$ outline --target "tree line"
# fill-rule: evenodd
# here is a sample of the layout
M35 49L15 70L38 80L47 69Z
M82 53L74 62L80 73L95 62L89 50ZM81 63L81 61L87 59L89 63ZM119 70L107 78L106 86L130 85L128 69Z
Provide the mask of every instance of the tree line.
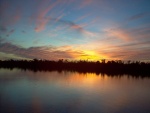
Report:
M9 69L18 68L24 70L31 70L35 72L38 71L60 71L58 72L65 71L69 71L83 73L91 73L113 75L124 75L124 74L136 76L145 76L150 77L150 62L131 61L130 60L126 62L119 60L115 60L107 61L104 59L100 61L85 61L87 60L70 61L61 59L57 61L49 60L40 60L36 59L30 60L14 60L10 59L12 60L7 60L1 61L0 59L0 68L5 68Z

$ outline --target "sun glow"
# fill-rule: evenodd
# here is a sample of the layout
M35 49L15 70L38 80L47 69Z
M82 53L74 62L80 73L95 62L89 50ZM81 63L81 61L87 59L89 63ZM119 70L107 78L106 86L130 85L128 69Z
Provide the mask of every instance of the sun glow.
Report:
M96 52L95 51L85 50L84 49L84 54L80 56L80 59L89 60L97 60L101 59L100 55Z

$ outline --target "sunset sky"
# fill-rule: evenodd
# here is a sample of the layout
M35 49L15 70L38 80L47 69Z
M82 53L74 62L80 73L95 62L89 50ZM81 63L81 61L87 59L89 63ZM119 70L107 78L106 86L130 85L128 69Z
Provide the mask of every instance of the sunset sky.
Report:
M56 60L60 59L79 60L98 60L102 59L115 60L119 59L124 60L150 60L150 0L0 0L0 60L11 59L31 59L35 58L40 59Z

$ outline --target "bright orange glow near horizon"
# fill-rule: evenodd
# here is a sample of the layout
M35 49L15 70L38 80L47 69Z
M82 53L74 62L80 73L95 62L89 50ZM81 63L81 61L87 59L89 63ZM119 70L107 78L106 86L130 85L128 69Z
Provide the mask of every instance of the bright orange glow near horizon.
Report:
M83 53L84 51L84 55L80 56L81 57L77 58L83 60L81 59L85 60L88 60L95 61L105 58L106 60L107 57L99 54L95 51L89 50L84 50Z

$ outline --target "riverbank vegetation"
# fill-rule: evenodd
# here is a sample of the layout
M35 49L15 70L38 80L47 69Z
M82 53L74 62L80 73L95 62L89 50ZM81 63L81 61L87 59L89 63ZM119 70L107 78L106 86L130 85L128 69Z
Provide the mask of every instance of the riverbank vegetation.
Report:
M47 60L42 60L35 59L31 60L10 60L0 61L0 68L5 68L9 69L18 68L24 70L31 70L35 72L38 71L60 71L58 72L65 71L73 71L83 73L94 73L98 74L101 73L111 75L121 75L125 74L137 76L150 76L150 62L131 61L123 62L125 61L117 60L107 61L104 59L100 61L84 61L86 60L72 61L64 60L62 59L57 61Z

